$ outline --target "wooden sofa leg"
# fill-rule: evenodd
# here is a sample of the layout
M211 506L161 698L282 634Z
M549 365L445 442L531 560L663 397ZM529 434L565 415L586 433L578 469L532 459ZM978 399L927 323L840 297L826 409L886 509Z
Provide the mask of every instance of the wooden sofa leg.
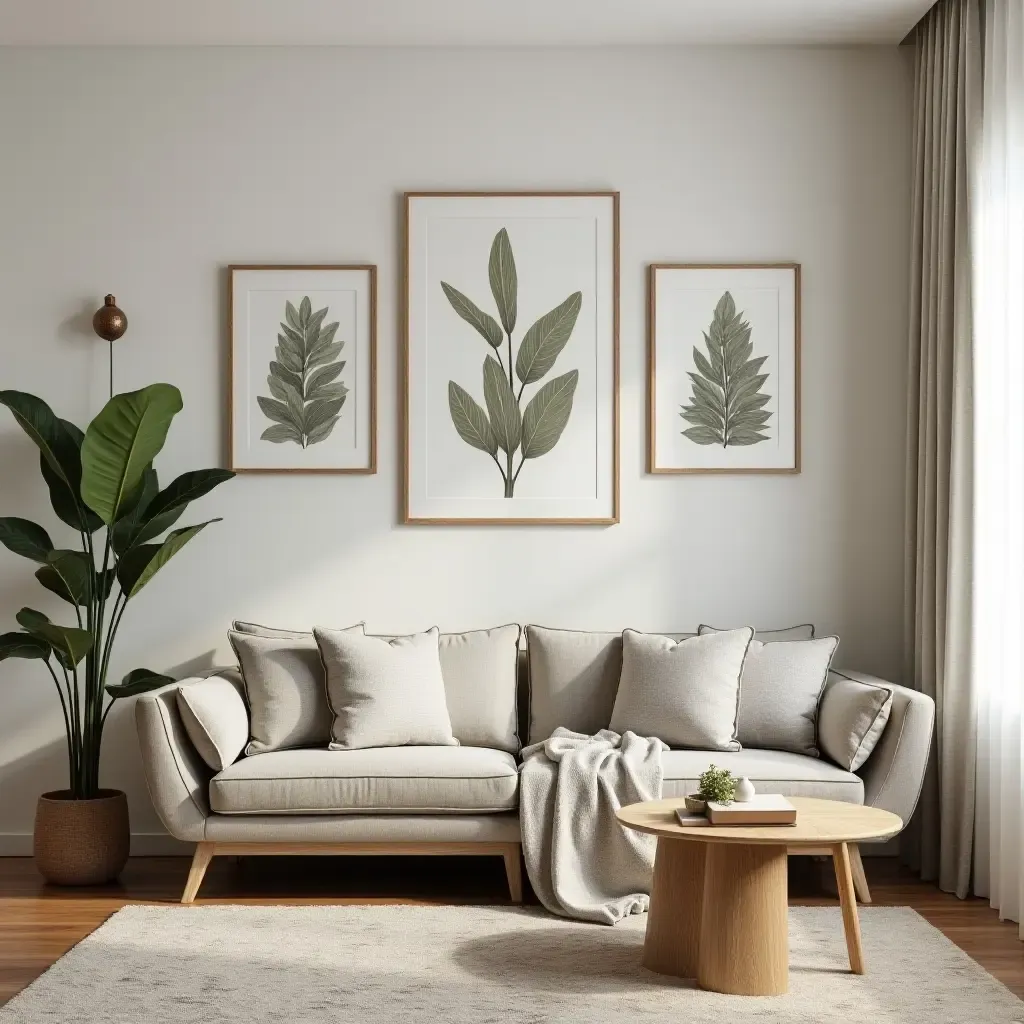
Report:
M853 882L857 898L862 904L871 904L872 900L858 845L851 842L848 846L850 857L850 864Z
M197 894L209 865L215 853L215 844L211 842L199 842L196 847L188 877L181 899L181 904L192 904Z
M516 903L523 903L522 889L521 846L516 843L506 845L503 851L503 856L511 902Z

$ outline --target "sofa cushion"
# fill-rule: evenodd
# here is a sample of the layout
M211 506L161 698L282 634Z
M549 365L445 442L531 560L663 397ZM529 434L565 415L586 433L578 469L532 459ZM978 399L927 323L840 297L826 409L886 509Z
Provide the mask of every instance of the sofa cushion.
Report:
M517 660L521 626L513 624L486 629L439 634L439 653L448 709L454 736L461 744L496 748L515 753L520 749L517 714ZM311 639L312 633L278 629L240 621L233 624L236 631L280 638ZM385 639L393 639L395 634L376 634Z
M671 746L710 750L737 750L740 746L736 737L741 672L754 629L748 628L704 635L676 642L665 637L626 630L623 634L622 672L610 722L611 730L620 734L631 731L641 736L656 736Z
M249 755L284 749L312 746L326 746L329 740L332 716L327 702L325 675L316 643L311 634L288 638L231 631L228 636L239 662L250 710L251 738L245 750ZM348 632L363 634L362 623L349 628Z
M569 630L529 625L525 628L527 645L530 701L529 740L531 744L545 740L560 726L585 734L593 734L609 725L618 687L622 664L622 633ZM692 637L692 633L662 634L676 641Z
M788 796L815 797L859 804L864 802L864 787L860 777L821 759L789 752L748 748L733 752L715 752L692 750L674 750L663 753L663 797L681 797L696 791L698 777L713 763L716 767L728 769L736 777L746 776L752 781L757 791Z
M209 783L210 808L218 814L304 814L391 813L468 814L509 811L517 807L518 779L516 762L508 752L476 747L410 746L337 751L321 750L289 750L243 759L216 775Z
M437 629L391 640L348 634L344 632L316 627L314 634L326 672L328 701L334 716L329 747L334 750L409 745L454 745L458 743L452 733L439 657Z
M243 682L237 670L226 669L215 675L183 684L176 690L176 706L189 738L207 765L214 771L220 771L236 761L248 743L250 734L249 713L245 702Z
M809 623L774 629L755 629L756 638L763 642L775 642L793 640L807 640L815 638L815 626ZM707 632L720 632L733 627L717 627L704 624L698 626L698 634L703 634Z
M819 715L819 742L825 754L841 766L855 772L866 762L884 731L890 715L893 701L893 688L846 676L841 673L830 672L828 684L822 697Z

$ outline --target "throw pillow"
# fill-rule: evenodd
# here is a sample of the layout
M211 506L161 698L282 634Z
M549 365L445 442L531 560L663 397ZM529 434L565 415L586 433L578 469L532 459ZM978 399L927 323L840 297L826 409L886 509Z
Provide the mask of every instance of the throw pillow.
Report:
M325 676L316 642L311 635L288 638L231 631L228 635L239 662L250 710L250 740L245 750L248 755L300 747L325 747L330 739L331 714L327 699ZM363 635L363 624L358 624L342 632Z
M241 675L228 668L215 675L180 685L175 694L178 711L191 742L208 766L217 773L237 761L249 740L249 715L243 694Z
M741 671L754 631L748 627L674 642L666 637L627 630L623 633L622 672L609 727L618 734L630 730L640 735L658 737L670 746L712 750L738 750L737 721Z
M849 771L856 771L865 763L881 737L891 713L893 691L888 687L861 679L856 679L832 671L822 698L818 726L819 743L828 757Z
M438 630L388 640L315 627L314 633L326 675L329 705L334 716L329 748L337 750L406 745L456 745L447 706L438 648Z
M817 757L819 753L816 738L818 705L839 639L833 636L816 639L762 642L756 637L752 640L741 675L738 738L743 747L775 749Z

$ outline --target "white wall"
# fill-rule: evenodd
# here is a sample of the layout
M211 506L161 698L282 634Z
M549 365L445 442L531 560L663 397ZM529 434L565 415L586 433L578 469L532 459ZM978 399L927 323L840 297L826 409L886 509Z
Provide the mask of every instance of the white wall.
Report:
M105 292L114 291L131 324L117 350L116 385L122 391L163 379L181 387L185 403L158 468L163 478L224 460L227 263L373 262L379 265L379 472L375 477L240 477L193 508L195 518L223 515L138 598L126 618L113 675L139 665L172 671L225 656L225 628L233 616L290 626L365 620L374 631L480 627L510 621L599 628L689 629L702 622L772 626L808 621L842 636L839 662L888 675L898 672L901 604L904 359L908 256L909 88L903 57L895 49L726 49L458 50L221 49L0 50L0 386L34 391L83 427L106 397L106 347L90 334L89 317ZM401 193L405 189L534 189L614 188L621 191L622 524L611 528L447 528L399 526L398 377ZM651 261L762 261L795 260L803 263L803 472L800 476L655 478L645 475L645 265ZM0 664L0 852L27 852L36 795L65 782L59 708L38 664ZM54 524L30 445L7 414L0 415L0 512ZM161 831L146 797L128 707L109 726L104 782L129 791L136 834ZM60 615L62 605L37 587L28 564L0 549L0 628L26 603Z

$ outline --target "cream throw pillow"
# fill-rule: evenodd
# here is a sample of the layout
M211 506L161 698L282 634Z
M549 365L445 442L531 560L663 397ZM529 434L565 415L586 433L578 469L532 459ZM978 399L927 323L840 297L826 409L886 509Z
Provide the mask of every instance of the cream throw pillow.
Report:
M842 767L856 772L867 760L882 736L891 712L893 693L891 688L832 672L821 701L818 728L819 742L824 753Z
M447 705L439 655L437 627L424 633L387 640L316 627L313 632L326 673L328 700L334 719L330 737L330 749L338 750L407 745L456 745Z
M622 671L610 724L612 730L619 733L629 730L640 735L658 737L672 747L714 750L738 750L737 719L741 672L754 630L746 628L704 635L676 642L662 636L627 630L623 633Z
M245 750L248 755L301 747L327 747L332 717L327 699L325 675L316 643L312 636L276 637L230 631L228 635L239 662L250 709L250 740ZM363 635L363 624L358 624L342 632Z
M176 692L176 705L186 731L193 745L209 767L219 773L236 761L241 755L249 739L249 716L243 694L243 686L240 674L231 669L219 674L180 685Z

